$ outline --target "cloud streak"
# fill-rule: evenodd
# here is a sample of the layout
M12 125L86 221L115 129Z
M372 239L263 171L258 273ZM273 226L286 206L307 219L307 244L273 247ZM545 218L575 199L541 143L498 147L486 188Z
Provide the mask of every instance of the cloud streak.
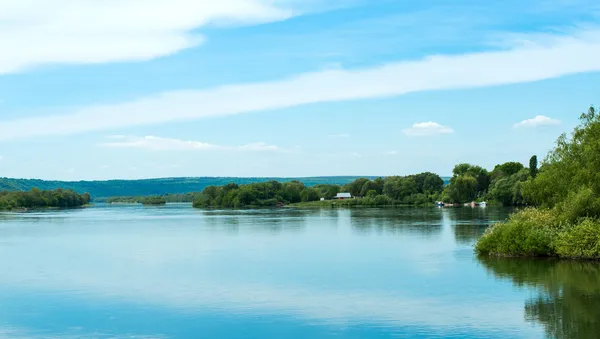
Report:
M97 144L102 147L113 148L126 148L141 149L153 151L199 151L218 150L239 151L262 152L277 152L282 150L277 146L267 144L263 142L258 142L240 146L229 146L219 145L196 141L154 136L146 136L142 137L115 135L107 138L112 140L110 141Z
M412 137L421 136L429 136L445 134L451 134L455 132L451 127L443 126L435 122L423 122L421 123L417 123L413 124L410 128L403 130L403 133L408 136L414 136Z
M229 85L206 89L171 91L123 103L85 107L63 115L19 119L0 122L0 140L53 135L62 135L123 128L140 125L157 124L285 108L316 103L389 97L420 91L461 89L538 81L577 73L600 71L600 29L583 31L571 36L544 37L540 42L532 41L509 50L455 55L436 55L413 61L401 61L375 67L355 70L329 70L302 74L278 81Z
M561 124L561 121L556 119L541 115L537 115L536 117L529 119L524 120L513 125L513 128L517 129L520 128L534 128L544 126L548 126L557 125Z

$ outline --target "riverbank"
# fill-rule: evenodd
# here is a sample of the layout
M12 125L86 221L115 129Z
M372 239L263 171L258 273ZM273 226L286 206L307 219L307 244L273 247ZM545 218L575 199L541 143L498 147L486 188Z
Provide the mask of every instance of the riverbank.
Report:
M369 207L384 208L407 207L415 206L422 207L432 207L436 206L432 203L418 204L388 204L378 205L372 202L367 202L361 201L364 199L348 199L346 200L326 200L322 201L302 202L285 205L284 207L291 208L352 208Z

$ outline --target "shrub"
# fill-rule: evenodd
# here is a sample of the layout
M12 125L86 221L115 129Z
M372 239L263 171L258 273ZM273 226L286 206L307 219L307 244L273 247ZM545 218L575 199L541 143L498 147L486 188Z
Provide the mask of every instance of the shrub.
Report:
M478 242L476 246L476 250L479 254L490 255L515 256L553 256L555 253L552 244L553 239L558 231L558 227L555 217L552 212L548 210L526 209L511 216L507 222L497 224L489 228Z
M566 199L555 206L555 212L561 222L574 224L579 220L583 218L596 218L600 217L600 199L594 193L591 188L583 188L569 193Z
M600 221L588 218L583 220L574 226L566 228L565 230L558 235L555 245L557 254L562 257L573 258L600 259Z

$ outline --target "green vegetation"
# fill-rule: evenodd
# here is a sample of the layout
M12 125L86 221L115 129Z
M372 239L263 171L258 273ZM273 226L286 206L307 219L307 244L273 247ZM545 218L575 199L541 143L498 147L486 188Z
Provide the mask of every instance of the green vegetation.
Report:
M147 197L141 200L141 203L144 205L165 205L167 202L165 198L161 196L150 196L152 197Z
M453 171L453 175L449 183L444 190L442 197L443 202L460 204L475 201L486 201L495 202L507 206L520 206L526 204L522 195L522 186L530 177L531 170L523 166L523 164L516 162L509 162L497 165L491 173L482 167L469 164L462 164L456 165Z
M192 203L196 197L200 193L186 193L184 194L166 194L160 196L168 203ZM112 197L104 199L103 198L94 200L98 202L115 203L126 203L131 204L142 203L142 201L148 197L144 196L121 196L119 197Z
M265 182L274 180L282 182L287 182L297 180L308 186L312 186L324 184L343 185L355 180L359 177L341 176L335 177L278 178L263 178L259 177L251 178L221 177L170 178L135 180L84 181L71 182L61 181L50 181L31 179L20 179L0 178L0 190L15 191L27 191L33 188L38 188L42 190L71 189L82 194L88 192L96 199L119 196L147 196L171 194L182 194L190 192L200 192L209 186L221 186L231 183L235 183L239 185ZM376 177L368 177L374 179Z
M575 261L544 259L510 259L491 257L481 257L480 261L488 271L498 278L511 280L516 287L527 287L538 291L537 295L533 295L524 305L525 320L541 324L546 332L545 337L561 339L574 338L590 339L597 338L600 331L600 310L598 306L600 302L600 266L594 262Z
M23 192L16 192L0 191L0 210L28 209L35 208L71 208L80 207L89 204L91 197L88 193L83 194L79 194L71 190L64 190L60 189L49 191L44 191L34 188L29 191Z
M543 256L584 259L600 259L600 115L592 106L587 113L582 114L580 125L576 127L571 136L563 135L558 139L556 146L549 154L538 171L530 171L527 179L519 182L519 200L538 208L528 208L513 215L508 221L491 227L477 243L476 250L482 255L513 256ZM538 159L531 160L532 166Z
M422 173L403 177L396 176L375 179L361 178L341 186L328 184L324 184L308 187L298 181L294 181L282 183L275 181L243 185L232 183L221 187L209 186L200 194L194 202L194 207L203 208L209 207L228 208L271 207L302 203L309 203L315 206L322 206L328 202L320 202L321 197L328 200L336 196L340 192L348 192L358 199L352 199L333 202L340 206L378 206L411 205L432 203L438 199L444 187L444 180L436 174L430 173ZM333 203L329 201L328 207Z

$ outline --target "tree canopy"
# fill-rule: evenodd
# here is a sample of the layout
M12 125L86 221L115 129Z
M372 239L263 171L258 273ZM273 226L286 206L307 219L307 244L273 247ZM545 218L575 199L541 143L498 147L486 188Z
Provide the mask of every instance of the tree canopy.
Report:
M10 192L6 191L0 191L0 210L8 210L26 208L44 208L48 207L67 208L80 207L89 204L91 197L88 193L79 194L71 190L65 190L61 189L44 191L34 188L29 191Z

